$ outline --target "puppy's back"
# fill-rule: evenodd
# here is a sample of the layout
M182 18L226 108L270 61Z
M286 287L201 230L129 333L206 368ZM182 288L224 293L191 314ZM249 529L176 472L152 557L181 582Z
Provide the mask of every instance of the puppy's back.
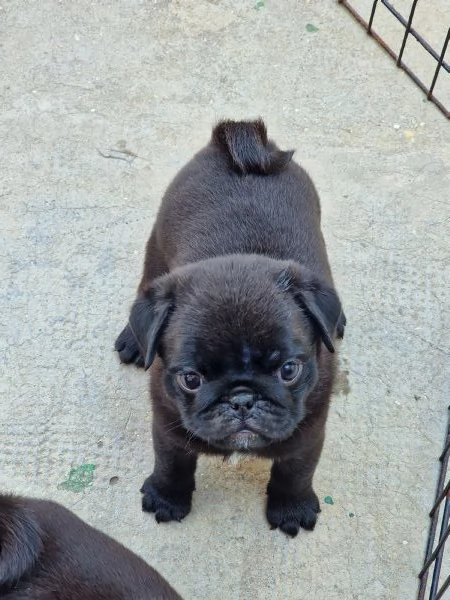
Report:
M320 202L315 186L306 171L292 159L293 151L282 151L267 135L266 128L262 120L250 121L220 121L213 130L210 143L196 154L179 172L167 189L162 201L155 227L155 241L163 263L169 271L177 266L217 256L231 254L260 254L283 260L293 260L313 270L331 283L332 279L320 226Z

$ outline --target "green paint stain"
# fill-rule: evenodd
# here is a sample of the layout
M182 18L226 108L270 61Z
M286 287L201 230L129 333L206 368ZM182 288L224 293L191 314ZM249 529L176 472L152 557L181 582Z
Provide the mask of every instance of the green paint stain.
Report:
M312 33L319 31L317 27L310 23L309 22L306 26L306 31Z
M265 6L265 2L263 0L259 0L256 4L254 8L257 10L259 10L259 9L264 7Z
M93 464L82 464L81 466L70 470L67 480L59 484L56 488L76 493L81 492L93 482L93 477L96 466Z
M324 501L326 504L333 505L334 503L334 501L332 497L330 496L326 496L324 499Z
M348 516L351 518L352 518L356 515L352 512L350 512Z

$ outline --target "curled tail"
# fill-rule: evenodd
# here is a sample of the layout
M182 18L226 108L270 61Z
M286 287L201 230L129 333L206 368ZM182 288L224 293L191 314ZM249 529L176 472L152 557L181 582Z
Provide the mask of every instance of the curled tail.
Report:
M13 586L28 572L34 567L43 547L42 533L33 512L27 508L23 500L18 497L0 494L0 592Z
M268 140L266 127L262 119L252 121L222 121L213 129L212 141L228 154L231 160L232 168L241 175L252 174L267 175L276 174L284 170L292 158L294 151L280 151L274 143Z

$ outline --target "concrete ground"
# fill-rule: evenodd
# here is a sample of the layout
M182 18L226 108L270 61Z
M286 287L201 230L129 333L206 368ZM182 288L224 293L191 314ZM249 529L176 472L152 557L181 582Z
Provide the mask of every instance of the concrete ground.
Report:
M449 399L449 234L450 148L448 121L337 4L290 0L106 1L8 0L1 8L0 114L2 302L0 436L0 489L55 499L136 551L161 571L186 599L401 600L414 598L425 541ZM268 528L263 513L269 464L253 460L234 466L211 459L200 460L193 511L181 524L157 525L152 516L141 512L139 486L153 467L146 374L119 364L112 345L125 320L140 275L144 246L163 191L180 166L208 140L212 123L219 117L251 117L264 116L271 134L283 148L297 147L296 157L311 173L322 197L324 230L337 284L350 322L341 350L341 369L329 421L326 445L315 482L323 507L316 530L292 540Z

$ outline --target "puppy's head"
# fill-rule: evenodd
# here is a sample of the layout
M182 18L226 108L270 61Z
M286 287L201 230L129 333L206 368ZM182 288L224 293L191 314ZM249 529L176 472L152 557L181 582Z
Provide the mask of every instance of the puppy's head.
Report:
M131 311L130 326L141 347L148 369L158 352L164 364L164 384L169 396L175 404L185 429L220 450L254 450L289 437L307 413L305 401L318 379L318 356L322 342L330 353L334 351L333 342L342 307L335 291L313 277L310 272L293 262L276 260L256 255L230 255L206 260L177 269L155 281L142 297L136 301Z

